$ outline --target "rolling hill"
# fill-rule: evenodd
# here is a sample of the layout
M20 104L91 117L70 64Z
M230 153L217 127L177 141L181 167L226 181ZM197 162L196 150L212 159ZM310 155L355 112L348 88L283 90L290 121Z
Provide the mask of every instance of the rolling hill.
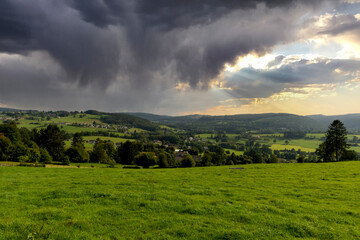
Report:
M326 129L327 126L318 121L308 117L291 114L278 113L256 114L227 115L221 116L198 115L178 116L174 117L170 116L159 115L139 113L128 113L135 116L142 117L154 122L188 130L203 131L224 131L228 133L238 133L251 130L256 131L263 131L263 132L292 130L303 131L318 131Z
M306 117L308 117L315 120L321 124L327 126L331 124L331 122L337 119L344 123L345 127L350 131L360 131L360 114L348 114L344 115L334 115L330 116L320 115L311 115Z

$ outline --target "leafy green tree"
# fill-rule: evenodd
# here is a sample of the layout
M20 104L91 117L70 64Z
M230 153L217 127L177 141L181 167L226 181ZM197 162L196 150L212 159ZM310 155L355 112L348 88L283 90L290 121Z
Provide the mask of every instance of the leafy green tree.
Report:
M65 154L70 158L71 162L81 163L84 162L89 162L89 154L82 148L78 146L74 146L76 147L70 147L70 148L66 150Z
M141 148L140 144L129 141L127 141L124 143L120 145L117 150L117 154L118 158L117 157L117 162L119 162L122 164L129 165L134 164L135 155L136 156L137 156L141 150Z
M57 125L48 125L46 129L42 129L40 135L40 146L46 148L46 149L52 157L54 161L63 161L63 158L65 150L65 146L64 137L61 131Z
M167 156L167 160L169 164L170 167L174 167L176 164L176 162L174 152L165 152Z
M84 142L85 144L85 142L80 133L75 133L73 137L72 144L71 143L72 147L79 147L85 149Z
M167 158L167 154L164 152L162 152L158 154L158 161L159 167L163 168L167 168L171 166L170 165L168 162Z
M235 165L233 164L237 163L237 161L235 153L234 152L229 156L227 158L226 165Z
M300 157L296 157L298 158L296 159L298 163L304 163L305 161L305 157L303 156L298 156Z
M103 141L98 138L97 140L96 138L95 146L94 144L93 150L90 157L91 162L105 163L109 163L110 159L110 158L107 153L106 150L105 146Z
M223 148L222 148L218 146L216 146L215 151L216 152L212 153L212 161L213 165L220 166L225 164L226 162L226 156Z
M31 162L36 163L34 162L39 162L41 157L39 149L34 148L30 148L32 149L29 149L28 158L29 160L27 161Z
M47 164L48 164L52 162L52 158L51 156L46 149L42 148L40 148L40 162Z
M14 152L14 147L12 143L9 138L5 137L4 135L0 135L0 161L6 161L11 160L11 157Z
M192 147L192 148L188 150L189 154L193 156L198 156L200 151L199 150L197 147Z
M270 159L269 157L268 163L279 163L280 162L278 158L275 154L271 154Z
M108 141L103 141L103 147L105 150L110 159L113 160L116 158L116 150L113 143Z
M346 129L344 125L341 121L337 120L334 120L329 127L327 131L325 141L321 144L319 146L316 150L316 154L317 154L319 159L325 162L332 161L339 161L341 156L347 153L346 152L346 151L349 147L350 146L346 143L347 139L347 133Z
M257 149L253 148L249 150L247 150L244 154L244 156L246 156L250 158L251 158L253 164L254 163L264 163L264 160L262 156L258 151Z
M211 154L207 151L206 151L201 158L201 162L200 162L202 166L211 166L212 164L212 158Z
M188 154L188 155L184 157L181 161L181 166L184 167L195 167L196 163L192 157L192 156Z
M143 152L139 154L135 157L135 163L139 166L141 166L145 168L149 168L151 166L156 165L157 161L156 156L155 158L155 153L151 152Z
M12 143L14 143L18 141L21 141L21 135L19 130L16 125L16 123L12 121L8 124L0 124L0 133L3 133L5 137L9 138Z
M352 160L358 160L358 154L353 150L346 150L344 154L341 157L341 161Z
M84 142L85 142L82 137L79 133L75 133L73 137L73 140L70 148L66 150L65 154L70 157L71 162L81 163L82 162L89 162L89 155L87 151L85 149Z
M29 151L29 148L38 148L38 147L34 142L33 144L29 144L29 146L27 146L21 142L19 141L18 141L13 144L14 148L11 159L14 161L19 161L19 157L24 155L28 155Z
M69 157L65 155L62 160L62 164L65 165L70 165L70 161Z

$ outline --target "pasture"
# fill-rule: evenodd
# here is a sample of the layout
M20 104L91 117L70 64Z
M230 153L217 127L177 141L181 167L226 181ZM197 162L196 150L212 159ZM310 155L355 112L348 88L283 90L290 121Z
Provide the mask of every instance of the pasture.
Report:
M323 142L325 135L324 133L309 133L305 136L308 138L294 139L284 139L282 133L276 133L272 134L254 134L254 140L259 143L269 145L272 150L289 150L293 149L297 150L299 149L306 152L315 152L316 148ZM235 137L239 135L235 134L225 134L229 138L229 142L236 143L240 143L244 144L248 139L242 139L236 140ZM215 139L210 139L211 135L215 136L215 134L198 134L197 137L215 143ZM360 153L360 146L351 146L350 149ZM347 138L351 140L354 136L360 138L360 135L348 134ZM230 150L236 153L236 150Z
M295 238L318 239L360 239L360 189L358 185L360 181L360 162L342 162L340 163L308 164L265 164L243 165L244 169L229 169L229 166L219 167L173 169L143 169L101 168L97 165L93 168L48 168L0 167L0 239L291 239Z

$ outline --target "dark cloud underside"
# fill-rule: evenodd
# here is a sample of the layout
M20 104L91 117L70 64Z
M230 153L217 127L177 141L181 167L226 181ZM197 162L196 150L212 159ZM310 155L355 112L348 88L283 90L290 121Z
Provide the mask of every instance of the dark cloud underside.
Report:
M147 106L158 101L156 94L173 87L180 82L189 83L190 87L206 89L210 81L221 72L225 63L233 62L239 56L252 52L263 54L273 47L294 40L297 25L302 17L318 7L321 3L333 1L289 0L251 0L247 1L229 0L196 0L192 1L176 0L61 0L54 1L44 0L29 1L24 0L0 0L0 53L20 54L28 61L32 61L32 53L37 52L43 53L46 58L39 57L35 59L37 68L33 70L29 69L20 78L16 72L17 66L22 67L24 63L13 62L5 64L0 62L0 75L7 78L1 83L8 83L12 81L18 85L28 86L29 82L21 83L27 79L39 79L44 89L51 87L48 93L61 94L54 90L54 82L68 84L76 88L77 95L83 89L93 88L93 96L101 96L102 92L110 91L112 96L110 105L115 108L117 100L130 109L132 104L139 106ZM56 65L56 77L48 70L44 71L41 66L48 62L51 58L51 64ZM70 102L71 97L66 95Z

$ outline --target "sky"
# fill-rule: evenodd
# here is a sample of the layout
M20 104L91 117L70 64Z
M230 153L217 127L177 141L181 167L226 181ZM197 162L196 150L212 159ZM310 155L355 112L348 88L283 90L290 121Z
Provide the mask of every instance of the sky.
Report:
M250 0L246 1L228 0L93 0L86 1L79 0L0 0L0 107L45 110L83 110L94 109L107 112L143 112L168 115L203 114L214 115L230 115L234 114L279 112L303 115L320 114L331 115L353 113L360 113L360 0Z

